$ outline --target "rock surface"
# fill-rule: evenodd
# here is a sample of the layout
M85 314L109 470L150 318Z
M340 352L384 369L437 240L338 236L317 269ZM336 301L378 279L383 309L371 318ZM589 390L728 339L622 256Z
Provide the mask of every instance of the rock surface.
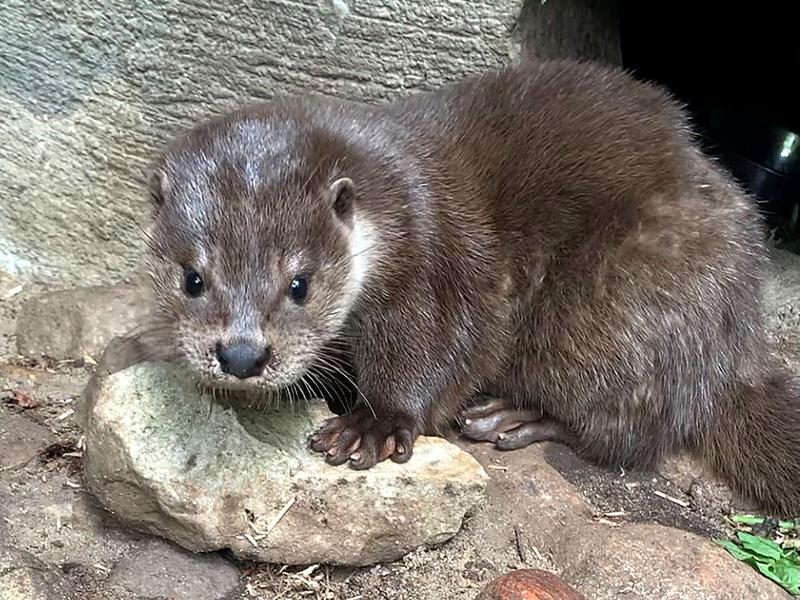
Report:
M595 471L594 467L577 460L566 462L563 456L573 456L573 452L558 444L537 444L519 451L503 452L486 447L465 444L490 473L489 498L474 519L475 527L467 533L480 544L483 555L496 561L504 542L514 547L517 560L506 555L500 565L510 568L535 567L550 571L591 600L726 600L753 598L769 600L788 599L786 592L749 566L735 560L710 540L723 534L695 535L684 530L660 524L629 522L632 515L647 513L647 507L662 501L651 493L644 496L638 494L640 474L607 472L605 477L621 489L620 495L608 496L612 502L624 502L626 509L621 516L606 516L603 510L619 510L620 504L600 510L586 502L591 489L571 484L552 466L568 464L577 471L568 478L587 481L585 476L574 477L578 471ZM702 523L707 517L667 501L675 510L671 522L679 524L691 515L695 529L705 529ZM692 499L675 490L658 486L685 501ZM496 568L491 569L493 577L505 575Z
M239 573L236 567L218 555L214 554L192 554L164 541L153 539L119 562L109 578L109 585L121 587L143 598L169 598L173 600L222 600L234 593L239 585Z
M23 306L17 318L16 335L18 353L25 357L38 358L44 356L55 359L77 359L88 355L94 358L99 357L109 342L114 338L142 326L151 310L147 291L136 285L86 287L50 292L30 298Z
M45 447L54 437L48 429L29 420L19 415L0 413L0 469L7 469L17 467L25 463L34 457L38 451Z
M71 592L58 571L50 567L28 552L6 546L0 546L0 600L76 600L76 596Z
M629 524L616 528L601 524L584 525L567 528L554 549L554 561L561 566L563 576L593 600L653 600L738 600L749 598L764 600L787 600L791 597L779 587L761 575L748 565L734 560L720 547L693 534L663 526L647 524Z
M86 420L85 482L102 504L122 521L138 529L163 536L193 551L206 551L229 548L239 557L284 564L321 563L363 565L394 560L421 546L437 546L458 533L465 515L483 501L488 475L473 458L445 440L421 437L410 462L403 465L386 462L366 472L328 466L306 447L307 437L329 412L314 403L308 409L267 413L222 405L200 395L187 375L175 367L142 363L109 376L102 385Z

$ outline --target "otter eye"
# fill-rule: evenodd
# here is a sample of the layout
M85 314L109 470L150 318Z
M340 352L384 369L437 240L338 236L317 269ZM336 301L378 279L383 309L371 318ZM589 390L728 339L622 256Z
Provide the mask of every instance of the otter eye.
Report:
M295 303L300 304L305 300L308 292L308 281L306 276L302 275L298 275L290 282L289 293L291 298Z
M204 290L204 284L202 279L198 273L191 269L186 269L185 272L184 289L187 295L194 298L200 296Z

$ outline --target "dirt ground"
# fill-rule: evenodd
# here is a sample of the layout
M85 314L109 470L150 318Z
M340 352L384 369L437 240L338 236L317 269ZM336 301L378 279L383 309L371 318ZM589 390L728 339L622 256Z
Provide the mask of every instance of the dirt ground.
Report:
M432 600L437 599L472 599L491 578L518 567L538 567L561 573L566 567L553 554L564 555L559 532L579 524L601 524L612 530L623 523L656 523L691 532L709 540L731 532L726 516L731 504L726 488L704 478L692 463L674 460L658 473L614 473L586 463L559 444L541 444L513 452L499 452L488 446L466 443L453 433L452 440L476 457L491 476L486 503L469 516L460 534L437 549L421 549L397 563L358 569L311 566L307 568L257 565L234 561L241 574L239 586L226 596L232 600L255 598L382 599ZM135 551L147 537L118 527L112 517L99 508L81 486L81 433L73 409L95 366L85 361L47 365L27 363L12 358L13 320L21 296L0 306L0 352L7 357L0 362L0 421L38 425L31 441L34 452L0 473L0 539L37 557L55 569L60 580L77 599L129 600L142 597L108 582L114 563ZM51 507L66 503L79 507L62 516Z

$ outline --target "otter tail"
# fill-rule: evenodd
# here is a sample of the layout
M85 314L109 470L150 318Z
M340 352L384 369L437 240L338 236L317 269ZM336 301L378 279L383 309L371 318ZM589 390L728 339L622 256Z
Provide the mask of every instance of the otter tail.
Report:
M709 464L724 478L735 491L775 516L800 516L800 381L791 371L776 362L758 382L738 382L722 400L720 413L701 445L701 450Z

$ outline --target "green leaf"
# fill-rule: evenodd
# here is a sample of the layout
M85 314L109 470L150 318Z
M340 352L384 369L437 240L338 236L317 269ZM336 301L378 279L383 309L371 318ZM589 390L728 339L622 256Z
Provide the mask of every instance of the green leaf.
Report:
M755 525L763 523L765 518L752 515L733 515L732 520L737 523L748 525Z
M760 516L745 514L740 515L734 515L730 518L733 522L745 525L758 525L763 523L766 519ZM787 521L778 521L778 529L787 530L793 529L796 525L795 521L787 520Z
M781 583L788 591L794 595L800 595L800 567L788 561L782 560L775 564L774 571L781 581Z
M784 549L774 541L758 536L744 532L737 532L741 546L730 540L715 540L713 541L725 549L734 558L750 565L763 575L779 585L795 596L800 596L800 567L798 553L795 549L789 548Z
M763 557L775 560L781 559L783 556L782 548L776 542L741 531L736 534L744 548Z
M746 561L752 558L757 558L753 554L739 547L733 542L729 540L714 540L717 544L721 546L736 559L742 561Z
M769 565L761 562L757 562L755 566L757 570L767 577L780 585L784 588L784 583L778 575L774 572L771 564Z

